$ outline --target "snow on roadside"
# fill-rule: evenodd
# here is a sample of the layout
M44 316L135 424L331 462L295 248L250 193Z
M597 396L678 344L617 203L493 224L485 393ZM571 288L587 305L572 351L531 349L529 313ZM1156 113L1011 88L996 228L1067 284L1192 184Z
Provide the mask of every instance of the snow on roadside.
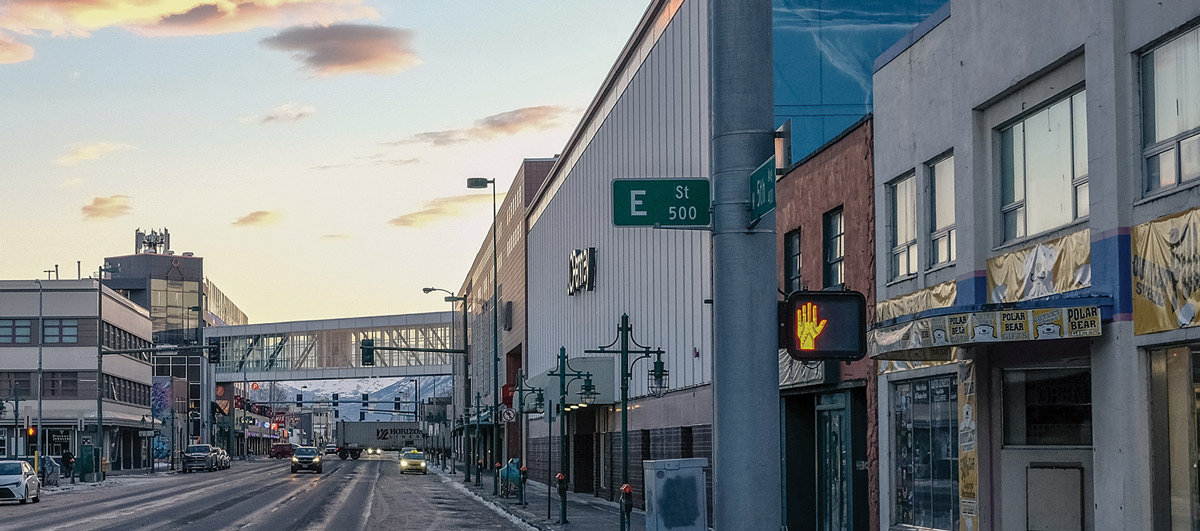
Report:
M537 527L531 525L515 515L509 512L494 502L483 498L444 474L438 473L437 475L442 482L482 503L494 512L518 526L518 528L524 531L540 531Z
M59 486L43 486L42 491L46 494L54 494L81 490L116 487L137 484L149 480L160 479L164 479L168 477L168 473L157 473L153 474L129 475L112 476L99 483L87 483L79 482L72 484L68 480L60 479Z

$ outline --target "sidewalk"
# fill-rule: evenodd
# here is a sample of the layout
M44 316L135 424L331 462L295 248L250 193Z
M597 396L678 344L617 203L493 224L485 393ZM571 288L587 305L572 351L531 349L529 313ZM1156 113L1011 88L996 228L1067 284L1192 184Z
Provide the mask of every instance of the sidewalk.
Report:
M504 498L492 495L492 477L485 474L480 487L476 487L473 480L470 484L463 483L463 473L459 469L455 475L450 475L436 467L435 472L445 481L453 484L515 517L536 529L544 531L612 531L620 528L619 504L588 494L567 493L567 524L559 524L559 497L556 489L552 489L549 505L551 517L547 518L547 489L544 484L528 481L526 487L527 506L521 506L516 497ZM645 512L635 509L631 516L631 531L645 531Z

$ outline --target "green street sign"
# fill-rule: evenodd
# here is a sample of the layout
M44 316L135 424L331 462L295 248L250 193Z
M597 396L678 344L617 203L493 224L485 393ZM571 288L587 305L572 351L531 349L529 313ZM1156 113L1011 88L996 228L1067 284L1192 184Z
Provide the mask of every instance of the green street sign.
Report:
M775 158L772 156L749 175L750 200L751 210L750 217L752 224L776 208L776 175Z
M613 219L614 226L639 227L703 227L711 224L710 204L711 200L710 182L706 179L614 179L612 183Z

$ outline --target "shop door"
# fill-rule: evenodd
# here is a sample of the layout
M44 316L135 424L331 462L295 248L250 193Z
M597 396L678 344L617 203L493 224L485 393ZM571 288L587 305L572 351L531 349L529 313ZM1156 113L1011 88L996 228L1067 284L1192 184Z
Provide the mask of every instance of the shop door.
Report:
M851 423L848 392L819 395L817 407L817 418L818 504L818 531L846 531L853 528L853 495L852 480L853 472Z

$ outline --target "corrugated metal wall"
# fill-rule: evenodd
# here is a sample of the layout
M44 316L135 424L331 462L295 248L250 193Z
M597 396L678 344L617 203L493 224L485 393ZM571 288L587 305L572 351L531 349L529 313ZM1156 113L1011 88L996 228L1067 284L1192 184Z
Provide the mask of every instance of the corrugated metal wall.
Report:
M558 169L558 183L547 183L548 196L535 206L528 241L528 358L532 375L553 367L560 345L572 356L582 355L582 350L611 342L622 312L629 313L636 337L641 344L664 347L672 389L711 382L711 306L703 303L711 294L711 240L709 232L613 227L610 180L617 178L709 177L709 124L707 48L707 2L690 0L668 3L663 12L679 8L664 29L660 25L649 33L650 38L661 29L661 36L646 55L635 54L620 78L629 82L606 117L598 115L585 129L596 131L591 141L579 143L581 154L564 153L565 162L574 166ZM596 291L567 295L568 257L572 249L596 247ZM640 363L634 373L631 396L645 395L647 362Z

